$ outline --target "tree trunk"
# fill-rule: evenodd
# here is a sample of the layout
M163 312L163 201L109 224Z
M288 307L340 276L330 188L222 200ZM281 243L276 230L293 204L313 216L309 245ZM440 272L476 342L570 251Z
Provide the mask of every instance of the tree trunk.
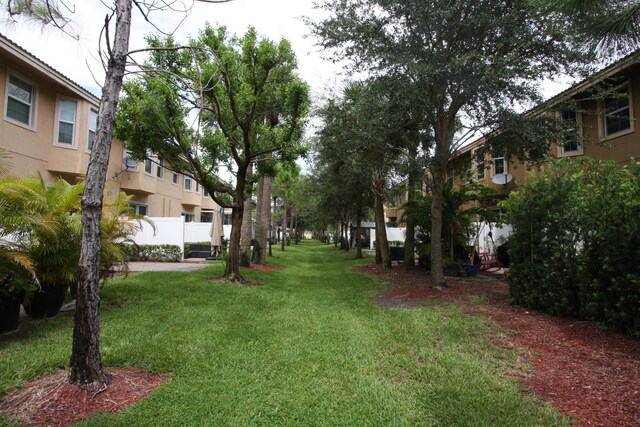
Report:
M287 208L286 199L283 199L283 203L282 210L283 208L282 225L282 232L281 247L281 251L284 252L285 251L287 228Z
M269 232L271 223L270 218L270 209L271 197L270 192L271 182L271 178L267 176L261 176L258 183L257 194L256 236L260 249L258 259L255 263L259 264L266 263L267 246L269 238Z
M363 258L362 251L362 233L361 229L362 215L362 207L358 206L356 213L356 219L357 223L356 228L356 259Z
M374 169L372 173L372 187L375 202L374 205L376 232L376 263L381 264L386 268L391 268L391 261L388 242L386 232L386 226L385 222L383 201L384 181L384 174L380 171Z
M229 241L229 250L225 270L224 277L233 281L242 281L244 280L239 271L240 262L239 264L241 228L243 217L244 206L235 203L232 209L232 226Z
M293 210L292 209L290 220L289 219L290 225L290 235L288 240L287 241L287 246L290 246L291 242L291 240L295 237L293 237L295 232L294 223L295 214Z
M346 211L345 216L344 237L343 237L345 244L344 250L346 252L350 251L350 243L349 236L350 224L349 213L350 212Z
M413 215L405 213L406 217L406 233L404 247L404 262L405 266L415 266L415 220ZM417 172L413 166L410 169L408 176L408 184L407 203L409 204L416 200L416 188L418 183ZM412 145L409 149L409 157L413 160L417 155L417 147Z
M270 212L269 219L270 236L269 241L269 256L273 256L273 244L275 240L276 229L273 219L273 213L275 212L276 208L276 202L277 198L275 196L273 199L273 208Z
M116 0L116 27L111 56L109 57L99 110L95 142L90 158L82 201L82 226L81 251L78 266L78 282L71 357L69 383L77 385L91 387L109 383L111 378L104 372L101 362L100 349L99 279L100 275L101 241L100 227L104 189L113 134L114 122L126 64L130 33L132 0Z
M381 196L377 195L375 197L375 217L376 229L377 251L380 255L380 264L382 264L384 268L391 269L391 261L388 241L386 233L386 228L384 214L383 200Z
M240 266L245 267L250 267L251 253L252 216L252 198L250 193L246 198L243 204L243 213L241 229L240 246L240 257L239 255Z
M443 272L442 232L444 189L449 152L453 139L455 128L455 115L450 120L446 117L442 118L436 123L435 130L435 136L436 144L433 161L431 169L432 179L431 229L431 262L432 286L436 288L447 287Z

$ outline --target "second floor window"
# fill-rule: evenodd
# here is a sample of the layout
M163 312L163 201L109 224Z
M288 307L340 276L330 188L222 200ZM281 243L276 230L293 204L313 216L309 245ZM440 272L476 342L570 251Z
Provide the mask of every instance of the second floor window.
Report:
M98 115L97 111L91 109L89 113L88 134L88 139L87 146L89 151L93 150L92 149L94 144L97 127L97 121Z
M631 128L630 103L628 93L628 89L625 87L614 96L605 98L604 103L604 131L605 137Z
M164 164L163 159L158 159L158 162L156 166L156 175L157 177L162 179L164 171L163 162Z
M178 185L179 183L179 174L177 172L173 172L172 175L172 183Z
M494 158L493 162L494 170L494 175L502 174L506 172L506 166L504 157L500 157L498 158Z
M184 177L184 190L187 191L192 191L192 178L186 175Z
M483 180L485 177L485 167L484 160L480 159L476 159L475 161L476 175L476 179L479 180Z
M563 138L562 143L563 143L562 152L565 153L569 153L579 151L580 147L579 142L578 121L577 112L574 110L565 110L561 112L561 121Z
M72 146L74 143L74 131L76 119L76 108L77 104L75 101L60 99L58 103L58 122L57 143L63 145Z
M33 113L34 87L30 84L20 79L13 75L10 75L8 85L6 107L6 117L28 126L33 126Z

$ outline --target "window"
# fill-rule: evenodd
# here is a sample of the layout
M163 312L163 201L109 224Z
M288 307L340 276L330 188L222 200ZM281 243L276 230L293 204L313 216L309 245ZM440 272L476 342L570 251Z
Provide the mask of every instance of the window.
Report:
M88 132L88 136L87 147L90 152L94 144L97 127L97 121L98 115L97 111L91 109L89 113Z
M184 190L187 191L192 191L192 178L186 175L184 177Z
M202 211L201 213L200 222L205 223L212 223L213 221L213 216L214 212L210 210L206 211Z
M472 163L471 159L466 159L464 163L465 173L465 178L468 180L472 179L473 174L472 171Z
M498 158L494 158L493 160L494 176L500 174L502 174L506 172L506 164L503 156Z
M576 110L565 110L561 112L562 146L562 154L576 153L580 150L579 137L578 116Z
M74 132L76 117L76 111L77 103L74 101L63 99L58 99L58 126L56 143L61 145L72 146L74 145Z
M184 218L186 223L187 222L195 222L195 214L191 213L184 213L183 211L182 215Z
M163 159L159 158L156 167L156 177L161 179L163 178L164 170L163 163L164 165Z
M179 185L179 174L177 172L173 172L172 175L172 183L176 185Z
M617 95L610 97L604 99L604 136L608 136L620 132L627 130L631 128L630 111L630 104L628 90L625 86Z
M203 187L203 193L204 197L209 197L209 192L205 189Z
M223 215L223 225L231 225L232 223L232 213L228 212L224 212Z
M147 215L148 213L148 206L143 204L134 203L130 203L130 205L135 214L140 215Z
M483 180L485 177L485 168L484 159L479 159L477 156L475 160L476 178L478 180Z
M6 108L5 114L7 118L27 126L33 127L33 117L35 94L34 86L19 78L14 75L10 74L8 81Z
M153 154L151 150L147 149L145 156L144 165L144 172L151 175L153 170L153 165L152 158Z
M199 192L199 184L197 181L195 184L195 191L196 193Z

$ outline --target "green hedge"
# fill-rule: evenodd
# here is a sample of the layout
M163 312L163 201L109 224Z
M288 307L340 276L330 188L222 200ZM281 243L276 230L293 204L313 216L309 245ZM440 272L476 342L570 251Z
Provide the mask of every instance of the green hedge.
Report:
M177 245L164 244L162 245L125 245L125 252L128 261L148 261L171 262L178 262L182 260L181 248Z
M521 191L512 193L502 205L509 209L513 230L510 239L510 297L513 302L556 314L567 314L594 321L640 338L640 164L635 163L623 168L616 162L596 161L587 157L575 160L563 159L546 167L538 174L532 174Z

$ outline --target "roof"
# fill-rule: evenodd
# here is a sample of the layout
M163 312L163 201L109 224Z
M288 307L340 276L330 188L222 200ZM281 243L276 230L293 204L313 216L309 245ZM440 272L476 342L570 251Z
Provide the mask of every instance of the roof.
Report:
M66 87L79 96L84 98L96 104L99 104L100 98L74 81L32 54L4 35L0 33L0 50L4 51L18 60L34 68L58 83Z

